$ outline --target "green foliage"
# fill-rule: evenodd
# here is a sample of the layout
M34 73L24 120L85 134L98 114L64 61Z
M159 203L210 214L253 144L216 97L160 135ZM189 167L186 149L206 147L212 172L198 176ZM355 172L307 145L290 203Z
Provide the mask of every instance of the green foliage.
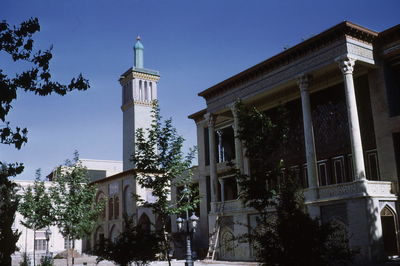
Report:
M17 97L17 89L27 92L32 92L37 95L44 96L54 93L64 95L68 92L75 90L85 90L89 88L89 82L80 75L76 78L73 78L69 84L65 85L51 79L49 64L52 57L51 49L43 51L40 50L36 51L32 48L34 43L32 36L41 29L37 18L32 18L23 22L18 26L11 26L4 20L0 22L0 51L6 55L10 56L13 61L22 63L21 66L27 66L27 69L19 73L9 74L0 66L0 120L2 124L0 127L0 144L13 145L16 149L20 149L23 144L27 142L28 129L18 127L12 128L7 120L7 116L12 108L12 103ZM8 164L0 161L0 188L1 192L0 199L0 265L11 265L11 254L17 250L15 245L18 240L20 233L12 231L11 226L14 220L15 213L18 205L18 197L16 194L16 184L8 180L9 177L15 176L23 171L23 165L18 163L12 164Z
M337 223L320 224L319 219L312 219L307 213L300 187L296 181L288 178L281 187L278 197L276 209L276 213L272 214L262 213L258 220L258 227L251 236L257 252L257 257L263 266L323 266L346 265L352 260L352 253L349 247L347 233L344 227Z
M282 148L285 144L288 132L287 111L283 106L279 107L275 115L275 119L254 107L248 107L238 101L236 104L239 122L238 137L246 148L246 155L250 160L251 175L245 175L237 174L237 179L241 188L239 196L249 207L253 207L260 212L264 211L268 206L274 205L274 198L277 192L278 185L282 172L283 163L282 158Z
M0 265L11 265L11 256L14 252L18 250L16 244L18 240L21 233L12 229L12 225L15 219L15 213L17 210L19 201L19 197L17 194L17 185L13 182L9 180L9 177L13 177L22 172L23 168L21 164L7 164L0 162L0 232Z
M21 222L24 226L30 229L35 230L48 227L52 224L54 219L51 198L49 191L46 190L44 181L39 180L41 176L39 168L36 173L36 178L33 187L29 185L22 197L22 201L19 206L18 210L24 218Z
M246 148L246 156L250 158L251 170L250 176L237 173L237 178L241 188L240 196L249 207L255 208L258 212L257 227L250 234L245 236L252 242L261 265L266 266L320 266L345 265L352 259L352 253L349 248L347 234L344 228L336 224L320 224L319 219L313 219L308 215L303 196L298 180L294 180L290 172L284 172L284 161L286 140L289 132L287 110L283 107L276 108L276 112L270 111L270 113L262 112L253 107L247 107L238 101L237 106L239 121L239 129L238 136ZM272 208L276 208L276 212L271 212Z
M30 264L31 262L29 257L25 251L23 254L22 252L22 260L19 265L22 266L30 266Z
M134 222L132 217L124 216L124 231L117 236L115 240L107 239L101 239L94 249L94 254L98 256L97 261L108 260L122 266L126 266L132 263L138 266L142 266L149 265L150 262L156 259L156 254L160 252L160 246L157 244L163 239L159 239L159 236L153 232L146 230L140 226L135 226Z
M51 257L43 256L40 261L40 262L39 266L54 266L54 261Z
M32 92L41 96L45 96L53 93L64 95L68 92L75 90L85 90L89 88L88 81L80 74L77 78L73 78L69 84L65 85L51 79L50 66L50 61L52 57L51 48L44 51L34 51L33 46L34 42L32 38L33 34L40 31L40 26L37 18L32 18L21 23L19 27L12 27L5 21L0 22L0 50L10 56L14 62L22 61L30 68L11 77L6 74L0 68L0 120L5 122L5 126L0 129L0 142L4 144L14 145L19 150L23 144L27 142L27 128L22 129L17 126L15 130L11 128L5 119L12 107L12 103L17 97L17 90L21 89L27 92Z
M54 181L54 185L51 189L51 193L54 204L54 213L55 221L62 235L66 238L74 240L77 239L81 239L91 233L95 225L99 215L103 211L104 204L94 204L97 191L96 187L88 184L87 169L80 164L78 152L75 152L73 161L67 160L64 166L60 166L57 171Z
M182 146L184 141L183 137L178 135L176 129L173 127L171 118L163 122L157 102L154 102L154 106L152 112L152 120L151 127L145 130L141 129L136 130L135 149L135 154L131 157L137 171L135 175L137 181L141 186L150 190L155 198L155 202L149 202L141 199L143 206L151 208L156 215L161 218L163 227L160 233L163 237L162 248L164 255L169 259L168 253L170 248L170 241L167 236L167 231L165 227L167 217L172 214L177 214L187 210L194 210L199 202L199 198L195 196L195 192L187 189L185 193L191 198L191 201L182 200L172 203L170 202L171 185L180 186L191 183L192 171L190 168L196 150L192 149L186 157L182 151Z

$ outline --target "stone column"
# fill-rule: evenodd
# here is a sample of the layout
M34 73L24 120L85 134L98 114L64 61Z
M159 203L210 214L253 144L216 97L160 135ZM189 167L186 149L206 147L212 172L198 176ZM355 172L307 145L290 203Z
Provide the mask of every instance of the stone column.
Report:
M209 167L210 171L210 176L211 198L211 202L216 202L217 197L216 197L218 192L217 191L218 186L217 183L218 182L217 177L216 153L215 146L215 116L209 113L206 114L206 119L208 120L208 124L209 144L209 155L210 163Z
M225 179L221 178L220 180L219 178L220 185L221 187L220 188L221 202L224 202L225 200L224 187L225 183Z
M225 161L224 150L224 148L222 142L222 138L223 134L222 130L217 130L218 140L218 162L220 163Z
M300 89L301 94L302 108L303 119L304 133L305 144L307 165L307 172L308 178L309 188L316 188L318 185L318 176L316 155L312 119L310 100L309 91L308 89L309 85L309 77L306 75L299 75L297 81L298 85Z
M237 170L238 168L243 175L243 153L241 140L238 137L239 123L238 116L235 104L233 104L230 106L233 116L234 119L233 124L234 135L235 151L235 158Z
M352 154L353 164L353 169L355 180L366 180L365 171L365 167L364 163L362 143L357 108L356 98L353 80L353 69L355 62L355 60L347 56L338 60L339 66L343 74L346 100L349 126L351 143Z

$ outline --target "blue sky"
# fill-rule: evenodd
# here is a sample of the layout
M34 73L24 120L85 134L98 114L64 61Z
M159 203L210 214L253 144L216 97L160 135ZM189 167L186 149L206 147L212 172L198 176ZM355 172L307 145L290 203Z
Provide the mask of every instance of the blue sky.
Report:
M377 31L383 30L399 23L400 0L375 1L359 0L278 1L270 0L207 0L199 1L177 0L132 0L128 1L82 0L57 1L3 0L0 9L0 19L5 19L10 25L17 24L30 17L38 17L41 25L41 31L34 36L37 49L45 49L53 45L53 57L51 68L54 78L66 82L81 72L90 80L91 89L86 92L75 92L63 97L59 96L38 97L32 94L20 92L7 119L15 126L27 127L29 131L29 142L19 151L9 147L0 147L0 160L23 162L26 167L18 179L32 179L36 168L41 168L44 176L67 158L71 158L74 150L78 150L82 158L122 160L122 132L121 91L118 81L119 76L133 64L133 47L136 36L140 35L145 48L144 67L159 70L161 75L158 93L163 117L172 117L179 133L187 139L186 148L196 144L195 124L187 116L205 107L205 102L197 93L245 69L282 51L284 46L292 46L307 38L343 21L348 20ZM10 74L19 67L0 54L0 67Z

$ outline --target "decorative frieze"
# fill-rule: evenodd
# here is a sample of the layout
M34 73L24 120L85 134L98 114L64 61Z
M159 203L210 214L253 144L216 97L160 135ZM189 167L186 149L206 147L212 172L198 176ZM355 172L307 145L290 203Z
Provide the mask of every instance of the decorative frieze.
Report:
M376 181L353 181L355 182L344 183L326 186L320 187L318 188L319 192L319 197L318 201L324 201L329 200L350 198L361 197L365 196L374 197L395 197L395 194L393 194L391 189L392 185L392 182Z

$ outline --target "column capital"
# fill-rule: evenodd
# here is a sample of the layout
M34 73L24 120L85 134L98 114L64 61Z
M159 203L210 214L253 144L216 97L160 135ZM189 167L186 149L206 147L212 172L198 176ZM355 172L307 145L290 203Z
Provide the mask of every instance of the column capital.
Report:
M335 60L339 63L339 67L343 74L352 74L354 69L355 61L356 61L355 59L350 57L347 54L346 56L340 57Z
M211 113L206 113L204 116L204 117L207 121L208 126L210 127L214 127L215 125L216 115L215 115Z
M301 74L297 76L297 83L301 91L305 91L308 90L309 84L311 80L311 76L307 74Z
M236 101L228 105L228 106L230 109L234 117L237 117L237 105L241 100L239 97Z

